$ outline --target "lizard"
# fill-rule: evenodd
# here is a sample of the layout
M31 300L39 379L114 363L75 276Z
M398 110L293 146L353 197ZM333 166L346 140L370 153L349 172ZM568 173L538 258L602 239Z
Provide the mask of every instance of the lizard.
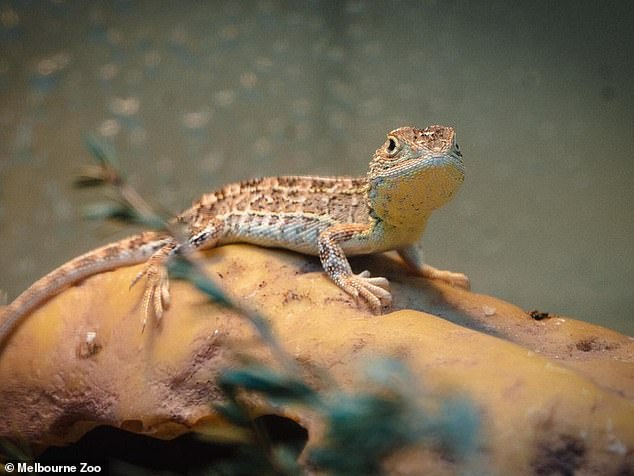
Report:
M92 275L130 265L146 263L131 285L145 276L142 325L153 315L158 322L169 305L169 281L165 264L172 256L188 250L204 250L228 243L243 242L261 246L282 248L319 257L324 271L346 293L367 303L374 313L389 307L392 299L387 278L371 277L369 271L354 274L346 256L396 250L408 267L418 275L468 289L470 280L463 274L437 269L425 263L416 245L425 229L430 213L451 199L464 179L464 165L454 128L432 124L428 128L402 127L389 132L385 141L374 153L366 176L356 177L281 176L253 179L227 185L213 192L205 194L189 208L174 218L172 222L184 227L184 235L180 240L164 231L146 231L90 251L57 268L37 281L0 312L0 348L22 319L42 303L68 287Z

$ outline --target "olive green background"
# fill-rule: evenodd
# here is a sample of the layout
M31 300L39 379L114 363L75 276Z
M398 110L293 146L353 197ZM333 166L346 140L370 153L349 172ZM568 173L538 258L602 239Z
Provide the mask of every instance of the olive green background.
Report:
M102 198L97 192L73 190L71 182L81 165L91 162L81 135L93 133L115 146L133 184L147 197L177 212L202 193L229 181L263 175L292 174L364 174L368 160L390 129L403 125L455 125L467 168L467 180L455 200L433 216L422 242L429 263L470 275L475 291L494 295L530 309L567 314L634 334L633 183L634 104L633 15L631 2L530 2L422 1L418 2L132 1L95 2L35 0L0 2L0 286L12 298L41 275L70 258L122 235L81 218L82 207Z

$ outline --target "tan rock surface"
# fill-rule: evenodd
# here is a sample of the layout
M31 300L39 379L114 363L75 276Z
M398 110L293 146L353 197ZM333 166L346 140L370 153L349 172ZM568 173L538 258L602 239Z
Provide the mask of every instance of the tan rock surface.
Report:
M355 270L370 269L373 275L385 275L391 280L395 309L384 316L373 316L328 280L315 258L243 245L218 248L205 256L209 272L224 288L268 316L278 340L305 371L310 384L321 390L320 371L326 370L342 389L353 390L360 369L374 358L385 356L402 358L429 394L459 394L471 400L481 412L483 441L480 450L484 464L495 472L531 473L562 447L578 456L575 466L588 473L615 474L634 470L634 339L601 327L557 316L538 321L509 303L410 276L396 260L386 256L352 260ZM140 332L140 285L128 290L138 266L94 276L56 296L26 319L13 335L0 358L0 436L23 438L36 445L61 444L74 440L96 425L105 424L168 439L204 423L223 424L208 406L222 397L214 381L220 371L236 365L240 353L274 364L269 350L260 341L247 320L211 302L185 282L172 280L172 305L159 325ZM279 409L309 429L309 447L318 433L319 422L299 409ZM407 459L390 462L407 473Z

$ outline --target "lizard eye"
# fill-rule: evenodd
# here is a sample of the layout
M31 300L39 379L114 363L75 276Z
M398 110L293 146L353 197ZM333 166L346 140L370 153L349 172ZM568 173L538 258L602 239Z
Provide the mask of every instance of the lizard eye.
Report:
M387 153L388 156L391 157L395 155L398 151L400 147L399 143L397 139L391 136L389 136L386 145L385 149Z

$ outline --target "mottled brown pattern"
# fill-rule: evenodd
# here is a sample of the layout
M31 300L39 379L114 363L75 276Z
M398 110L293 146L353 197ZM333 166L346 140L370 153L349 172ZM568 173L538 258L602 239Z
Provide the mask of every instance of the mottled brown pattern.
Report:
M334 207L339 213L334 216L335 220L348 221L368 214L368 209L365 197L367 189L367 178L337 177L328 178L292 176L270 177L250 180L228 185L217 191L205 195L182 215L190 217L203 213L213 216L226 215L237 211L242 212L246 211L274 213L310 213L323 215L325 211L329 211L330 200L345 202L342 206ZM353 201L359 210L349 208Z

